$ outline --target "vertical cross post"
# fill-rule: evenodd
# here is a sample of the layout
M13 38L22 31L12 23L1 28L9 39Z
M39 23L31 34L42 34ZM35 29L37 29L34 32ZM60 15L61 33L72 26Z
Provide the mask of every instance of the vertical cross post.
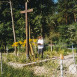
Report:
M26 22L25 20L26 24L26 54L28 55L26 55L28 59L29 57L29 33L28 26L27 17L27 13L25 14ZM27 10L27 1L25 4L25 13Z
M26 56L28 60L29 57L29 29L27 17L27 12L32 12L34 10L32 9L27 10L27 1L25 4L25 11L20 11L20 13L25 13L25 18L26 26L25 24L26 32Z

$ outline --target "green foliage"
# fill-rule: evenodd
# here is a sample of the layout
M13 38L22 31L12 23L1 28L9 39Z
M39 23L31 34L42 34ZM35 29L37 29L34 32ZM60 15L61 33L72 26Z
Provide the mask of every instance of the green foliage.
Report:
M66 54L67 56L69 51L67 51L63 49L59 50L58 53L59 55L62 54L65 56Z
M31 69L30 71L28 66L28 69L27 67L22 69L16 69L12 67L7 65L4 63L3 64L3 74L1 75L0 73L0 77L38 77L34 75ZM7 71L6 72L6 70L7 70Z
M75 58L75 64L77 64L77 55Z
M58 53L56 51L52 51L48 50L50 51L44 51L44 58L51 58L55 56L58 56Z
M44 36L45 37L43 38L48 37L46 41L46 44L51 43L55 43L55 42L60 45L62 43L67 46L67 44L73 43L72 42L76 44L77 42L76 43L77 37L77 28L76 24L77 26L76 20L77 22L77 1L75 0L71 1L73 0L58 0L57 4L56 2L55 4L53 0L47 0L43 1L39 0L29 0L28 5L28 9L33 8L33 12L28 14L28 23L30 27L30 37L33 38L33 37L36 38L40 35ZM9 3L5 2L4 3L0 3L0 38L1 36L0 41L0 47L3 47L4 50L8 45L10 46L14 40L13 39L13 35L11 23L11 17ZM25 1L27 0L12 0L13 12L15 28L16 37L16 41L22 40L25 39L25 16L24 14L20 14L20 10L21 11L25 9ZM2 0L0 0L0 1L4 1ZM47 49L46 47L47 51L49 48Z
M18 54L18 56L16 56L13 54L9 54L7 55L7 59L8 63L10 61L16 62L25 63L27 62L26 57L26 55L24 54Z
M57 8L59 13L58 14L58 22L62 24L62 22L64 22L67 24L68 23L69 25L70 21L74 21L73 14L74 14L73 10L74 11L73 7L74 8L76 4L76 1L63 0L58 0L58 8ZM73 19L72 20L72 18L73 18ZM65 23L63 23L63 24L64 24Z

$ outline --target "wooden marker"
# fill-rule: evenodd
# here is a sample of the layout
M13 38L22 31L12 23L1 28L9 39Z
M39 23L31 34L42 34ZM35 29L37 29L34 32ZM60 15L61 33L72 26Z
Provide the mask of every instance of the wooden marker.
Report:
M62 59L63 61L64 57L61 53L60 55L60 59Z

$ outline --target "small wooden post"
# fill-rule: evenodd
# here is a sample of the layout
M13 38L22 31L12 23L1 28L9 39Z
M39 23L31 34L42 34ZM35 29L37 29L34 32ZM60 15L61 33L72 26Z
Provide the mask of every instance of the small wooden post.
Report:
M61 73L61 77L63 77L63 60L64 58L62 54L60 54L60 67Z
M75 65L75 61L74 50L73 45L72 43L72 47L73 59Z
M8 54L8 50L9 50L7 46L6 48L7 56Z
M29 25L29 40L31 38L30 33L31 35L30 26L30 22Z

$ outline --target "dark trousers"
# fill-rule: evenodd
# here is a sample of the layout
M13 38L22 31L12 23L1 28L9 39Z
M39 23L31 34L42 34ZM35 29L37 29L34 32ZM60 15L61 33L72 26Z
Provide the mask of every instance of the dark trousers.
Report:
M43 59L43 47L42 49L38 49L38 53L39 55L42 54L41 58L42 57Z

